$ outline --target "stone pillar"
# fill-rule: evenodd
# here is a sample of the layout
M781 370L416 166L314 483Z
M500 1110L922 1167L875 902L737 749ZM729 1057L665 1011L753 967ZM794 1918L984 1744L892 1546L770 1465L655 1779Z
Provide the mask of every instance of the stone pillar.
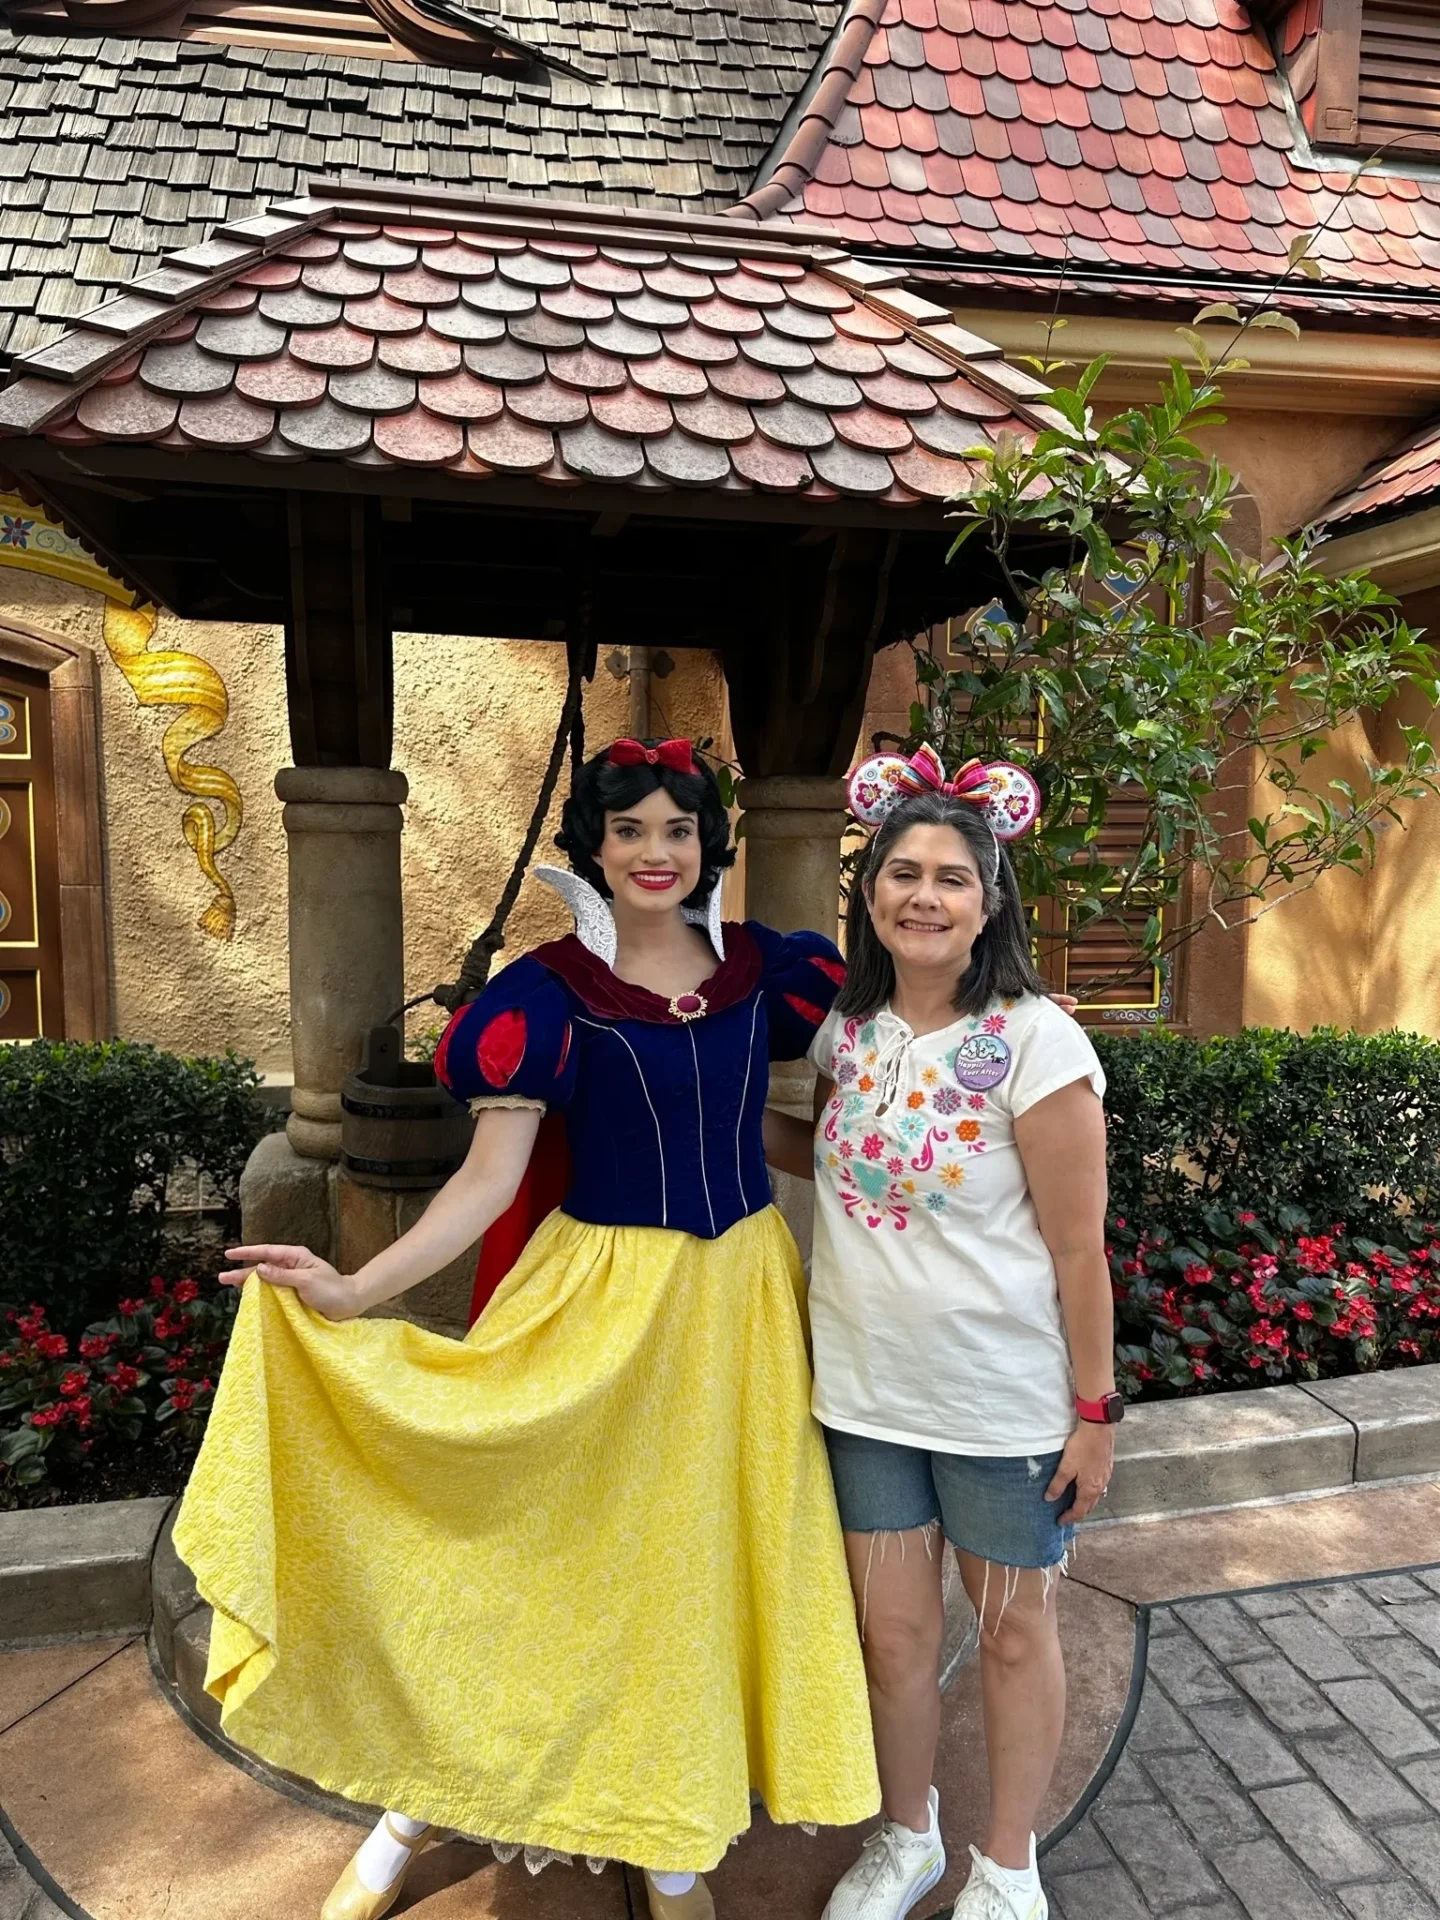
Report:
M742 780L736 797L743 811L746 852L746 911L749 916L784 932L810 928L836 939L838 922L841 840L847 820L845 782L839 778L774 776Z
M744 817L746 915L784 932L811 928L833 939L837 935L842 833L847 821L844 780L825 777L768 776L741 781L737 796ZM812 1232L813 1190L809 1182L772 1170L771 1179L776 1201L808 1261ZM776 1063L771 1072L770 1104L806 1119L812 1112L815 1075L806 1061Z
M290 979L294 1088L286 1135L296 1154L318 1161L336 1161L340 1150L342 1081L358 1066L363 1034L392 1014L404 999L400 838L407 781L402 773L372 767L313 766L282 769L275 780L288 841Z

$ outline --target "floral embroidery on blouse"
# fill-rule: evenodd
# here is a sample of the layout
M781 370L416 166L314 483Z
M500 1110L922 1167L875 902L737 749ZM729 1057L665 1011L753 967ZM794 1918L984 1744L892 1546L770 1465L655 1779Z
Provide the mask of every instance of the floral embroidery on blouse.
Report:
M826 1171L848 1216L875 1230L904 1231L917 1204L933 1216L947 1211L947 1196L956 1193L966 1181L964 1158L987 1150L983 1119L989 1107L988 1094L958 1084L957 1055L971 1036L983 1036L981 1058L1002 1062L1002 1079L1008 1071L1007 1043L999 1039L1007 1024L1004 1011L966 1021L960 1047L947 1054L944 1066L926 1065L917 1075L918 1084L897 1098L882 1131L880 1117L872 1104L877 1081L867 1070L879 1060L880 1044L876 1021L846 1020L833 1046L829 1072L837 1091L822 1119L823 1144L817 1142L816 1167ZM973 1072L973 1049L964 1056L966 1067Z

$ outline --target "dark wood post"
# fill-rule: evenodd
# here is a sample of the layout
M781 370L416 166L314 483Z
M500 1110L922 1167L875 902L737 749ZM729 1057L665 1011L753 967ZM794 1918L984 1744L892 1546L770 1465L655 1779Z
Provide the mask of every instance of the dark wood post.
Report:
M289 550L288 611L285 627L287 686L292 747L297 766L389 767L393 733L392 638L382 562L380 501L361 496L294 492L287 502Z

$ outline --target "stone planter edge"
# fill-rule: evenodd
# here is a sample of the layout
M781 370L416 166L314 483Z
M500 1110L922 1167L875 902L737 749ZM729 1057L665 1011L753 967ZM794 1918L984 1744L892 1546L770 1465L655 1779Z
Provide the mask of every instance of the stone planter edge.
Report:
M1117 1433L1117 1460L1110 1493L1089 1524L1169 1516L1440 1473L1440 1364L1299 1385L1261 1388L1133 1407ZM80 1637L150 1632L157 1661L202 1719L205 1610L169 1543L173 1502L155 1499L0 1513L0 1648Z

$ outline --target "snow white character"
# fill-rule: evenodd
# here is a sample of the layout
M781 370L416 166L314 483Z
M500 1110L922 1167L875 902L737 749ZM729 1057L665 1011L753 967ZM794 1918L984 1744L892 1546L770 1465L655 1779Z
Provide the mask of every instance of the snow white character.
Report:
M735 857L717 783L686 741L618 742L581 768L557 837L572 870L541 869L575 910L578 931L511 964L451 1020L436 1057L437 1076L478 1118L468 1158L408 1234L349 1276L299 1246L239 1246L244 1294L206 1438L176 1528L176 1544L215 1613L207 1679L229 1734L270 1761L351 1799L389 1808L324 1904L322 1920L375 1920L395 1903L414 1855L438 1829L485 1839L537 1867L558 1856L643 1868L653 1920L708 1920L715 1908L702 1878L750 1822L752 1789L778 1822L850 1825L879 1807L864 1672L822 1434L811 1417L801 1261L772 1199L761 1139L770 1061L803 1057L844 979L836 947L819 935L720 923L720 878ZM463 1342L366 1313L453 1261L512 1207L546 1113L563 1113L571 1168L564 1204L540 1225Z

